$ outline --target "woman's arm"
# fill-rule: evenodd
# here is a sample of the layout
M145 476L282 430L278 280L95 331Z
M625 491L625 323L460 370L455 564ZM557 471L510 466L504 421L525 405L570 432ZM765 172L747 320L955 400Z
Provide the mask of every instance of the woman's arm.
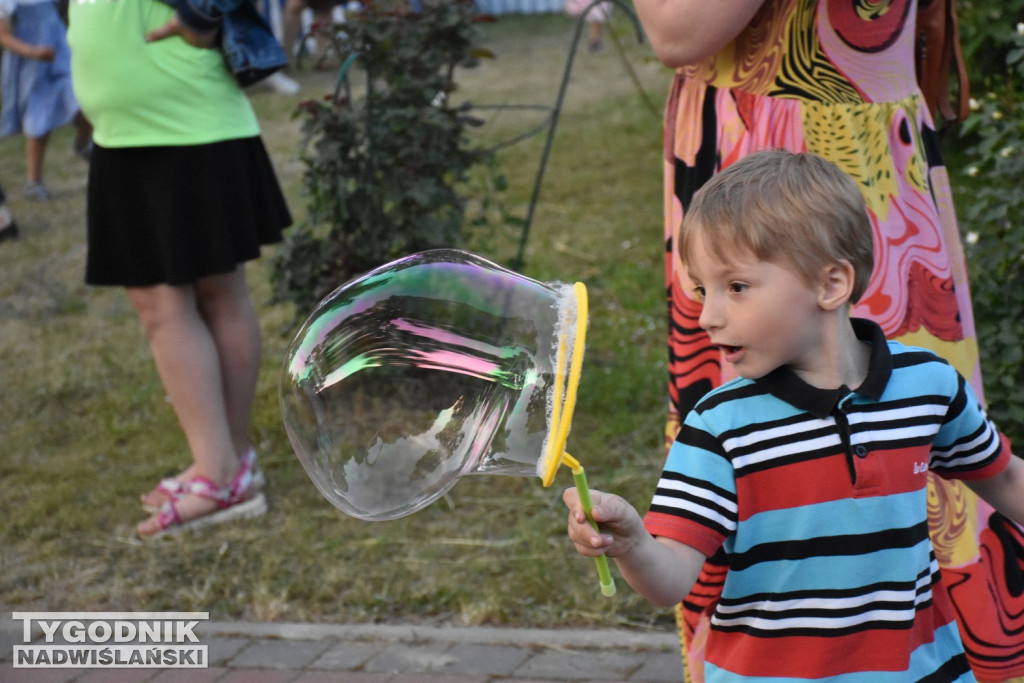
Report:
M203 48L215 47L217 33L223 21L223 17L245 3L250 3L254 0L160 0L175 9L175 17L164 25L146 34L147 41L152 42L179 35L192 46Z
M636 10L657 58L668 66L673 68L694 63L714 54L734 39L746 26L766 0L635 0Z
M153 42L177 35L181 36L186 42L195 47L204 48L211 48L215 46L216 30L201 32L195 30L187 26L180 21L176 14L170 21L146 34L146 42Z

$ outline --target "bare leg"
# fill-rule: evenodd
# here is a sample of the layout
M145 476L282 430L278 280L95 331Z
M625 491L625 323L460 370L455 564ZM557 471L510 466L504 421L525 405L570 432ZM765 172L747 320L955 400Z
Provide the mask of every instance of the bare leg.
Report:
M261 360L261 333L257 313L251 301L245 279L244 266L240 266L232 273L200 279L192 288L197 312L206 328L214 345L220 369L221 391L227 423L235 453L241 455L251 446L248 431ZM159 487L141 496L141 502L148 508L157 508L170 499ZM173 478L183 485L200 473L194 463Z
M257 386L261 360L261 333L258 316L250 297L245 278L244 266L239 265L233 273L205 278L195 284L199 312L211 334L216 347L221 369L221 381L227 419L236 455L241 454L250 446L249 423Z
M129 298L137 312L149 342L157 369L185 435L193 458L192 476L204 476L218 485L227 485L237 471L239 464L229 423L223 385L223 369L214 335L200 313L196 287L157 285L152 287L128 289ZM177 500L177 510L186 522L216 510L215 502L193 495L186 495ZM145 536L159 531L158 515L154 515L137 526L139 534Z
M602 45L603 23L598 21L591 21L589 24L589 35L590 41L589 46L591 51L596 51L601 49Z
M26 154L26 173L28 182L33 183L42 183L42 173L46 147L48 140L48 134L40 137L27 137L25 150Z
M321 60L326 56L330 34L333 32L333 11L330 7L325 10L322 9L314 12L314 22L318 28L315 38L317 54L316 59Z
M294 63L297 55L298 42L302 32L302 12L305 6L304 0L286 0L283 10L282 23L282 42L290 63Z
M84 147L91 141L92 135L92 125L80 110L74 117L73 122L76 132L76 147Z

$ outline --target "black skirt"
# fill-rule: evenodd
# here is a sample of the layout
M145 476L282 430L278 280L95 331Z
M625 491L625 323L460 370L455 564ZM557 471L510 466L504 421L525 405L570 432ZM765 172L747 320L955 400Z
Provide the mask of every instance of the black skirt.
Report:
M91 285L148 286L158 284L188 284L206 276L231 272L238 264L259 257L261 245L277 243L292 220L268 156L259 136L193 146L111 148L95 147L90 160L87 199L88 250L85 281Z

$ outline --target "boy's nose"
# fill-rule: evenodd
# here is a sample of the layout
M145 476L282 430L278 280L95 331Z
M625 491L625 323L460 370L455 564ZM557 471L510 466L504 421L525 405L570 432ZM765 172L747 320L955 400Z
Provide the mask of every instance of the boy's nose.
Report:
M711 300L705 297L698 320L700 327L705 330L709 330L719 327L721 323L718 309Z

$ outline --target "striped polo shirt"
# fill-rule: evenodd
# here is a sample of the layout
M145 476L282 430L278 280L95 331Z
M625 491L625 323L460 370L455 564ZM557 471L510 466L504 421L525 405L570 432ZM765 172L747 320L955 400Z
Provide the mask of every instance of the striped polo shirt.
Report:
M929 537L927 518L927 476L978 480L995 475L1007 465L1009 449L961 375L933 352L887 341L875 322L852 320L858 338L872 345L869 372L860 388L824 390L806 384L785 366L758 380L736 379L707 394L687 417L671 451L644 523L650 533L680 541L711 557L721 546L727 554L729 569L713 618L705 655L705 675L708 683L769 677L799 680L827 678L844 683L879 683L913 681L973 681Z

